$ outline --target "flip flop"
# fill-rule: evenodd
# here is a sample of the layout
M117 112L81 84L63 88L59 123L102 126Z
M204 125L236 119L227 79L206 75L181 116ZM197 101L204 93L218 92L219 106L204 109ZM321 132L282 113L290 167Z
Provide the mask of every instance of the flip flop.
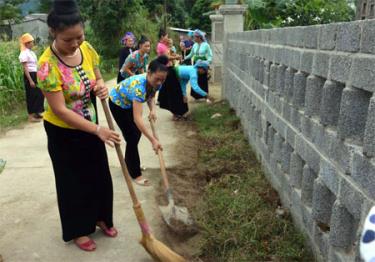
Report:
M89 240L80 244L75 241L74 242L77 246L78 247L82 250L90 252L95 250L96 248L96 243L91 239L89 239Z
M144 178L140 180L133 179L134 183L135 183L141 186L150 186L149 181L149 180Z

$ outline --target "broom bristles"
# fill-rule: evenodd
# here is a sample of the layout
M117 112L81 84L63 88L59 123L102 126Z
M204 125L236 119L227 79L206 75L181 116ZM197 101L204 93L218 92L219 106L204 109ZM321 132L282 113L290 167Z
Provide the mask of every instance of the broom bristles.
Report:
M173 251L161 242L156 239L151 235L143 235L142 239L140 241L141 244L152 257L155 261L162 262L187 262L184 258Z

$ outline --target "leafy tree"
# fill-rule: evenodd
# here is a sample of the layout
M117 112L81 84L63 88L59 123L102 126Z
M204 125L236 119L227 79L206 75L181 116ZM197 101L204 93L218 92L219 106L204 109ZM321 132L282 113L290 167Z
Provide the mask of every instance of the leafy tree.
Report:
M52 4L52 0L40 0L39 9L38 7L39 11L39 12L46 13L47 13L51 10Z
M24 2L24 0L5 0L0 3L0 21L3 20L7 20L11 19L12 20L19 21L21 18L21 11L19 7L20 4Z
M197 0L192 7L191 11L189 15L189 27L193 28L194 29L198 28L206 32L211 31L211 21L208 15L203 15L206 13L210 11L212 11L212 9L211 5L213 1L211 0Z

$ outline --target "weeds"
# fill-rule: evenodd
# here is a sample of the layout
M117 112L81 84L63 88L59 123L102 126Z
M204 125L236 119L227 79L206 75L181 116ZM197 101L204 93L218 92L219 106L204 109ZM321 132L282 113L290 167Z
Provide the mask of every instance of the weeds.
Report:
M194 110L193 117L198 127L201 143L199 154L199 167L208 183L203 194L202 200L197 205L194 211L197 221L202 229L203 238L201 259L206 261L314 261L313 257L304 244L304 237L295 229L289 216L277 217L275 211L280 202L277 192L272 188L265 178L260 165L242 133L239 120L233 113L225 102L220 102L210 106L203 105ZM216 113L220 113L222 117L214 119L209 118Z

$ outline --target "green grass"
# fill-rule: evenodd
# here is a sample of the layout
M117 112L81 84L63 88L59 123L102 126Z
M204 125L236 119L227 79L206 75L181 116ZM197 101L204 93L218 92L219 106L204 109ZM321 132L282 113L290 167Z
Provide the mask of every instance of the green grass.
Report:
M210 106L202 105L193 112L193 117L198 127L201 146L200 146L198 167L208 183L202 195L202 199L197 205L194 211L198 223L202 229L203 241L201 251L201 258L205 261L231 261L235 262L244 261L314 261L312 254L306 247L303 235L297 231L288 215L280 218L276 217L275 211L280 202L277 192L273 189L265 178L260 165L245 138L241 129L240 122L225 102L220 102ZM220 113L222 117L214 119L210 117L216 113Z
M112 79L117 77L118 71L118 59L116 58L112 59L106 59L102 60L100 67L103 79L106 81L112 80Z

